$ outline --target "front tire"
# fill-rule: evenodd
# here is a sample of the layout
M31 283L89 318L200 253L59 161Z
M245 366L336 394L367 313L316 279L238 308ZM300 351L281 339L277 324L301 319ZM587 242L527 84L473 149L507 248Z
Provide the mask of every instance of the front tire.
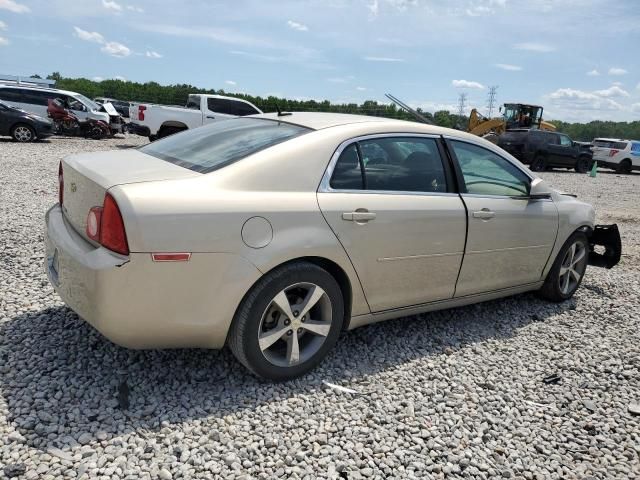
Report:
M620 163L618 167L618 172L621 173L626 174L630 174L632 171L632 165L630 159L626 159L621 162Z
M584 277L588 261L589 249L589 245L588 240L585 234L581 232L575 232L570 236L561 249L539 292L542 297L553 302L561 302L571 298L579 287Z
M344 303L341 289L334 277L324 269L307 262L296 262L276 269L263 277L246 296L237 311L229 333L228 344L235 357L256 376L275 381L284 381L303 375L318 365L337 342L344 320Z
M24 124L18 124L13 127L11 133L12 138L17 142L24 143L35 141L37 138L36 133L34 129L28 125Z
M577 159L575 167L575 171L579 173L585 173L589 171L590 163L588 158L586 157L581 157Z

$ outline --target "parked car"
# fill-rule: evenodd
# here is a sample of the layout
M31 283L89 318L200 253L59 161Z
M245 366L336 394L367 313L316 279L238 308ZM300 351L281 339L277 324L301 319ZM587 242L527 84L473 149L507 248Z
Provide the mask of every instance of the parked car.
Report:
M6 135L11 136L16 142L29 142L48 137L52 135L52 122L48 119L19 109L6 104L0 101L0 135Z
M148 136L151 141L185 130L201 126L205 124L226 120L236 117L263 113L259 108L247 101L236 98L217 95L191 94L185 107L166 106L151 104L133 104L130 110L130 120L134 124L132 131L143 136Z
M107 103L111 103L117 112L123 117L128 119L130 115L130 111L131 103L129 102L103 97L94 98L94 102L100 105Z
M59 168L59 202L46 213L46 271L54 288L71 308L115 343L134 348L189 347L221 348L227 343L240 362L258 376L279 381L301 375L317 365L335 344L341 331L386 319L479 302L533 290L553 302L569 299L581 283L588 263L612 267L620 258L620 237L616 226L595 226L593 207L552 189L508 153L480 137L450 129L396 120L327 113L296 113L238 118L183 132L134 150L88 153L64 158ZM592 252L594 244L606 245L604 254Z
M593 142L593 159L597 162L599 166L610 168L622 173L630 173L634 170L640 170L640 141L636 140L609 139L605 138L596 138Z
M533 129L517 129L508 131L499 137L498 145L524 163L530 165L530 169L534 171L543 171L548 168L558 167L575 169L579 173L586 173L592 167L592 156L590 145L574 142L568 135L560 133Z

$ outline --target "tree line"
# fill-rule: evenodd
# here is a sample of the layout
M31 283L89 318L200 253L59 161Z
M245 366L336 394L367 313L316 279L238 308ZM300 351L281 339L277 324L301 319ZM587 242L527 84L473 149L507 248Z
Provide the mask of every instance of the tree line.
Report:
M78 92L90 98L105 97L129 101L185 106L189 93L217 94L241 98L249 101L265 112L276 112L276 105L283 111L315 111L359 114L407 120L414 120L412 115L392 103L386 104L371 100L358 104L354 103L338 104L325 100L321 101L311 100L296 100L272 96L265 97L225 92L223 89L204 89L188 84L162 85L156 82L141 83L114 79L95 81L84 78L67 78L55 72L46 78L56 81L57 88ZM598 137L640 139L640 121L627 122L595 121L587 123L570 123L558 120L550 120L560 132L566 133L575 140L590 141ZM442 110L431 113L418 108L418 112L441 127L465 129L468 119L446 110Z

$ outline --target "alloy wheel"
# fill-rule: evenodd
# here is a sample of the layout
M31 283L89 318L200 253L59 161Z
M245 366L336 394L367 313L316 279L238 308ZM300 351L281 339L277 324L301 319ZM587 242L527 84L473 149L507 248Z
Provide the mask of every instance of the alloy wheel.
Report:
M282 290L273 298L267 307L261 319L258 331L258 341L261 352L271 364L282 367L289 367L301 364L308 360L318 352L325 341L331 330L332 318L332 305L328 294L319 286L312 283L297 283Z
M17 141L22 142L28 142L32 140L33 136L32 132L28 127L24 126L19 126L14 129L14 137Z
M563 295L568 295L574 291L578 286L586 266L587 256L586 245L582 242L576 240L567 251L561 265L559 272L559 287Z

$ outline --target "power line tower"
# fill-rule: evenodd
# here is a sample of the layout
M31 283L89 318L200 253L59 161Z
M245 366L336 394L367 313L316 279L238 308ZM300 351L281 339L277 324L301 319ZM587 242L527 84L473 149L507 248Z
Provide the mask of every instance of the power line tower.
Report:
M493 111L495 107L497 90L498 86L492 86L489 88L487 104L488 118L491 118L492 116Z
M458 103L458 116L462 118L463 117L465 116L466 102L467 98L467 94L465 93L460 93Z

